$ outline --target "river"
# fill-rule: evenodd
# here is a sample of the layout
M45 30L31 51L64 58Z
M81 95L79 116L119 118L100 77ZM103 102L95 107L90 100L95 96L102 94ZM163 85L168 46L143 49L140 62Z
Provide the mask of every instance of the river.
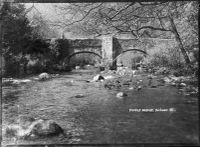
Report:
M115 97L118 91L105 89L102 82L87 83L85 80L90 79L94 76L93 72L80 71L78 72L74 72L62 74L55 78L45 81L34 81L24 84L4 86L2 88L2 108L3 128L10 124L14 124L20 115L24 115L39 118L44 118L51 119L57 122L66 132L70 132L71 137L67 138L60 137L42 138L35 140L17 140L17 142L3 136L2 145L13 144L56 144L63 143L67 144L71 143L76 144L121 144L144 143L198 143L198 103L187 103L187 99L197 99L197 97L185 96L178 94L177 89L171 86L166 85L155 88L144 88L140 91L132 90L127 90L128 97L120 99ZM134 112L133 109L166 109L173 108L177 111L173 112L168 111L162 112ZM79 94L83 94L85 96L81 98L73 97Z

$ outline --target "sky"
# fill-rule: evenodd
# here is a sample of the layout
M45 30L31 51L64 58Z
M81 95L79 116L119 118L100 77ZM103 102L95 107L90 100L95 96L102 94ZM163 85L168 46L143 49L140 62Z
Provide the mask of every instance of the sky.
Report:
M56 3L24 3L26 4L24 4L27 9L31 7L34 4L34 7L37 9L32 10L28 15L31 19L31 17L33 14L34 13L41 13L42 17L45 19L51 20L51 21L55 20L60 17L56 14L56 11L54 7L55 4L56 6ZM93 38L93 36L80 36L80 33L78 36L73 34L71 33L73 32L66 32L65 35L66 38L74 39L77 38ZM58 30L60 33L60 38L62 35L62 29ZM125 38L128 38L133 36L131 35L127 36L127 35L126 33ZM120 36L123 37L123 36L124 35Z
M56 12L54 7L55 3L35 3L34 2L34 7L37 9L32 10L28 15L29 18L30 16L30 19L34 12L35 13L41 13L42 17L45 19L51 20L52 21L58 19L56 18L60 18L59 17ZM84 38L93 37L91 36L79 36L81 35L77 36L75 35L70 32L66 32L65 35L66 38ZM33 3L26 3L24 4L27 9L31 7L33 4ZM60 33L60 38L62 35L62 30L58 30Z
M29 8L34 4L34 5L37 10L35 10L33 11L37 11L38 10L42 15L43 17L48 18L56 17L56 13L54 7L53 8L53 3L29 3L25 3L25 7L28 8Z
M37 9L33 9L28 15L29 18L31 18L34 13L40 13L44 19L46 19L52 21L57 19L58 18L58 14L57 16L55 9L53 5L56 5L53 3L29 3L25 3L25 6L28 10L28 8L32 7L33 4L35 5L33 6ZM76 37L77 36L73 36L70 32L66 33L65 32L65 37L70 38ZM58 30L60 33L60 37L62 36L61 33L62 35L62 30L58 29Z

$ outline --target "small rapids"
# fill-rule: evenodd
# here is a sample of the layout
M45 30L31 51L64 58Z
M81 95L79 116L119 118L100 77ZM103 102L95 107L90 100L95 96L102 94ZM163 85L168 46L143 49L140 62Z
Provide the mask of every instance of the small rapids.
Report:
M58 136L46 138L40 138L36 140L28 140L22 139L17 141L3 136L2 145L15 144L58 144L62 143L67 144L71 143L78 144L113 144L117 143L121 144L144 143L198 143L198 103L186 103L186 101L189 97L178 94L177 89L169 85L165 85L154 88L144 88L139 91L127 89L126 91L127 95L126 97L119 99L115 95L120 91L107 89L103 86L103 82L86 82L86 80L91 80L95 75L91 72L73 72L69 74L63 74L57 77L44 81L34 81L24 84L2 86L2 106L3 130L8 125L16 123L19 116L28 116L36 118L52 119L58 123L71 136L66 138ZM134 112L129 110L138 109L160 109L176 108L176 112L156 112L152 113L144 112Z

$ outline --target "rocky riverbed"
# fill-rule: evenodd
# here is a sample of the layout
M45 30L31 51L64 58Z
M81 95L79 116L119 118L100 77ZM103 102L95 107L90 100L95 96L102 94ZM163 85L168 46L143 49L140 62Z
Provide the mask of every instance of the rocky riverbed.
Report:
M75 70L74 72L51 76L44 80L38 80L36 76L28 79L3 79L2 96L2 107L3 129L10 125L16 124L19 117L23 116L51 120L55 121L66 133L66 137L60 136L40 137L36 139L15 139L3 136L2 145L13 144L41 144L70 143L87 144L92 143L96 144L115 143L198 143L198 93L197 86L191 83L192 78L184 78L167 75L156 75L145 73L133 73L127 72L127 74L119 73L115 71L104 71L99 74L104 78L100 80L94 78L97 74L91 70Z

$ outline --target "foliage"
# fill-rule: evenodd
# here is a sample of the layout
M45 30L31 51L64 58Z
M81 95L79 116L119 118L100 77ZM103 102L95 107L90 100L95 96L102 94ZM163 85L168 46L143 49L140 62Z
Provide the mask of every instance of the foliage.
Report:
M7 76L11 76L16 75L14 76L19 76L20 70L19 72L20 67L19 60L17 60L17 58L10 55L8 55L6 59L5 57L6 63L5 61L4 73L3 74Z
M24 13L25 11L25 9L23 5L15 3L4 3L1 10L1 15L0 15L3 25L2 23L3 37L3 54L4 56L13 55L17 55L20 53L24 54L26 52L27 42L31 37L32 28L29 26L29 22Z
M51 61L49 57L44 54L36 54L34 55L32 54L29 59L27 65L27 70L28 74L32 74L37 73L37 74L43 72L48 72L52 71L53 66L53 62L52 59Z
M41 39L33 39L35 40L30 40L29 43L28 47L26 51L27 54L39 54L37 53L44 54L48 54L49 50L48 47L49 49L49 44L43 40Z
M78 65L82 67L84 67L84 65L91 64L89 65L94 65L99 63L98 58L97 60L98 57L94 55L85 53L86 54L81 54L75 55L75 56L71 58L70 65L74 66Z
M52 54L56 57L58 57L60 53L59 52L59 44L57 40L55 39L51 39L49 49L50 47L50 50L51 54Z
M33 11L33 13L30 17L30 14L28 15L29 17L28 17L30 21L30 24L33 29L33 35L37 38L43 39L54 38L59 37L58 34L58 33L54 28L50 27L46 20L44 18L35 7L34 4L31 12L30 10L30 13ZM38 13L34 12L34 9L36 9Z
M0 16L2 27L2 54L5 60L5 74L9 75L13 74L15 75L19 75L20 73L21 68L25 62L24 57L26 53L29 42L32 36L31 35L32 29L29 25L29 22L25 14L25 8L22 4L12 3L3 3L0 12Z
M184 61L183 57L178 49L179 48L168 48L170 47L163 49L162 48L158 48L153 51L155 52L151 52L151 54L144 59L144 63L147 64L151 64L153 66L168 67L172 68L176 69L175 68L183 66L185 64Z
M56 7L64 19L67 15L69 19L65 20L60 20L60 25L67 29L79 34L81 33L90 35L92 34L98 36L106 34L115 34L128 33L134 35L132 36L137 38L144 37L151 37L174 38L176 41L179 49L183 55L186 63L190 64L190 60L188 56L188 52L192 50L191 44L198 44L198 18L198 1L189 1L159 2L135 2L113 3L88 3L59 5Z
M44 71L51 70L52 65L55 60L52 60L56 49L53 47L49 49L50 44L44 40L44 35L42 31L48 31L45 28L45 23L41 28L41 24L34 27L30 25L30 23L27 17L27 11L23 4L17 3L3 3L2 7L0 11L0 18L2 21L2 26L3 34L2 32L3 43L3 47L2 54L5 60L5 75L20 76L29 73L36 73ZM25 57L29 54L30 58ZM33 61L38 61L36 62L33 65Z

